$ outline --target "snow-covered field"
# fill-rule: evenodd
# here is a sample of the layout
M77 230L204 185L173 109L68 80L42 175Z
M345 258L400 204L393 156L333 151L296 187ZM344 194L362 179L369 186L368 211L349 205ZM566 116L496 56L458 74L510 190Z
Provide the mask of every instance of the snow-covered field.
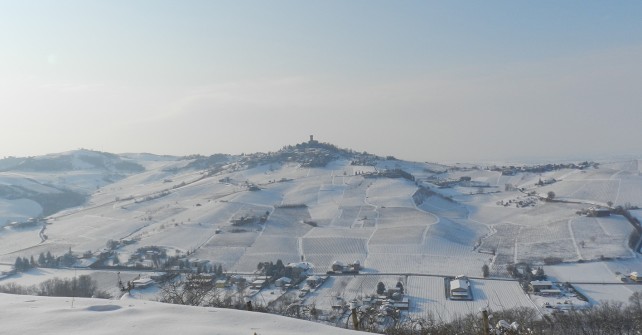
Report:
M451 320L457 316L462 316L470 313L475 314L479 313L481 308L489 308L493 310L502 310L520 307L534 307L533 303L525 294L517 282L512 282L485 280L471 280L474 301L453 301L446 298L444 292L444 282L442 278L428 277L410 277L406 286L406 290L411 297L418 297L411 300L413 306L411 314L419 317L428 318L430 314L437 320Z

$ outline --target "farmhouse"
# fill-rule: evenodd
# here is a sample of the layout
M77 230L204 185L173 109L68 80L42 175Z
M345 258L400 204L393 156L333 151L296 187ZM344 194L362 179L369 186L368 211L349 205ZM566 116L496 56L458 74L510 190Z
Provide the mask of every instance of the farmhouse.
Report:
M223 279L220 279L215 281L215 287L218 288L225 288L227 285L227 281Z
M343 262L337 260L332 263L331 267L331 271L337 273L337 272L346 273L357 273L361 270L361 266L360 261L357 260L347 265Z
M298 262L296 263L288 263L285 267L293 269L293 273L305 273L314 269L314 265L308 262Z
M453 299L468 299L469 295L469 284L466 280L462 279L455 279L450 281L450 298Z
M229 279L231 284L243 284L246 282L246 278L240 275L233 275L229 277Z
M554 287L551 281L543 281L537 280L535 281L531 281L530 283L530 287L533 292L539 292L543 290L550 290Z
M631 274L630 272L629 278L633 281L638 282L642 282L642 275L639 275L638 272L632 272Z
M592 207L590 208L589 209L589 215L595 217L606 217L610 216L610 210L606 208L598 208Z
M331 267L332 271L339 272L343 271L346 266L343 262L337 260L333 262Z
M261 289L267 285L267 280L265 279L257 279L252 282L250 286L251 286L252 289Z
M540 186L549 185L554 183L557 181L553 178L548 178L543 180L540 178L538 182L535 184Z
M387 288L386 292L386 296L395 300L400 300L403 296L402 292L401 294L401 289L397 287L390 287L392 288Z
M156 282L150 278L142 278L132 281L132 283L134 288L139 288L137 289L146 288L154 284Z
M396 309L403 310L409 310L409 306L410 306L408 298L404 298L400 301L396 302L393 303L393 305Z
M323 283L324 279L324 278L317 276L311 276L306 279L306 284L311 287L313 288Z
M561 296L562 293L560 289L542 289L538 292L543 296L555 296L553 297Z
M275 281L275 286L278 287L285 287L289 286L292 282L292 279L288 277L281 277Z

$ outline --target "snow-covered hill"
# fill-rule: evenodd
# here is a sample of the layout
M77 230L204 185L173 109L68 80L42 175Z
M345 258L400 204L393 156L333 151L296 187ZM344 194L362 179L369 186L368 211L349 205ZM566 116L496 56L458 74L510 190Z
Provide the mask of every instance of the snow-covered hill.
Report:
M102 187L131 175L143 172L147 167L156 168L158 160L164 162L176 160L176 158L147 155L136 155L131 158L126 155L120 155L82 149L73 151L36 157L17 158L11 157L0 160L0 197L6 204L0 205L0 226L13 221L25 221L31 217L47 216L64 209L82 205L93 192Z
M154 247L171 256L219 265L229 272L253 273L261 262L310 262L317 274L324 274L335 261L360 263L369 277L330 279L320 292L303 296L302 302L330 310L339 296L346 301L372 294L378 281L392 285L403 280L413 304L408 313L421 315L432 308L428 302L443 299L442 278L426 279L422 275L482 277L482 266L487 265L491 276L508 279L507 266L522 262L537 266L553 262L600 261L627 262L627 271L642 271L642 262L628 244L636 229L623 216L591 217L576 214L592 206L642 206L642 179L637 161L525 166L444 165L401 161L314 142L307 142L274 152L235 156L227 155L172 157L143 154L115 155L81 151L58 155L73 168L50 172L17 170L0 173L2 185L44 195L71 189L88 196L83 205L57 212L35 226L10 225L0 231L0 263L13 264L16 257L37 258L42 254L63 255L70 250L77 256L88 255L79 265L101 260L96 265L162 269L164 263L145 255L147 248ZM528 298L514 295L520 290L516 282L504 285L476 281L476 303L492 306L533 306ZM17 217L40 211L38 198L16 197L1 201L0 214ZM622 267L608 264L591 277L612 282ZM119 162L143 168L118 170ZM454 303L448 317L462 313ZM557 280L565 281L568 272L558 271ZM555 193L555 202L543 200L549 192Z
M0 327L0 333L7 334L39 335L46 334L135 334L139 335L174 334L196 335L201 334L239 335L338 334L358 334L358 332L301 320L268 314L234 310L183 306L131 299L117 300L110 300L79 298L74 299L66 298L41 297L0 294L0 307L3 321Z

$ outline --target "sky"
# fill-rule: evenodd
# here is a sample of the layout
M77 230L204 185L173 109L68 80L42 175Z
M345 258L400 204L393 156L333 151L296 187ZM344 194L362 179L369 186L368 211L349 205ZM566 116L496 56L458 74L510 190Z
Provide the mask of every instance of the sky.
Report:
M320 141L347 148L416 161L461 162L543 158L552 159L582 159L606 155L642 155L642 1L381 1L377 0L271 1L146 1L95 0L17 1L0 0L0 111L2 118L0 156L32 156L84 148L116 153L143 152L172 155L265 152L305 141L311 133Z

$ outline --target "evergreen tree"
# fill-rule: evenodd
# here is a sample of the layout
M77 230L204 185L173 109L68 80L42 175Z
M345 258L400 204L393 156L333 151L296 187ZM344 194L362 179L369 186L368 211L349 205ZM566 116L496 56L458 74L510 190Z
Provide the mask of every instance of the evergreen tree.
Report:
M281 272L282 273L284 271L285 267L281 259L278 259L275 265L276 269L277 272Z
M64 255L65 256L59 257L59 264L65 266L70 266L74 264L76 260L76 259L71 252L71 250L69 250L69 252Z
M15 263L14 262L14 267L16 271L22 271L23 269L23 265L22 258L18 257L17 256Z
M55 260L55 259L49 250L48 252L47 250L46 259L46 265L49 266L54 266Z
M396 286L400 291L401 294L404 294L404 287L401 281L398 281L396 285Z
M377 285L377 291L376 289L377 294L382 295L385 291L386 290L385 285L383 282L379 282Z
M25 257L23 257L22 260L23 271L30 269L30 266L29 259L28 259Z

